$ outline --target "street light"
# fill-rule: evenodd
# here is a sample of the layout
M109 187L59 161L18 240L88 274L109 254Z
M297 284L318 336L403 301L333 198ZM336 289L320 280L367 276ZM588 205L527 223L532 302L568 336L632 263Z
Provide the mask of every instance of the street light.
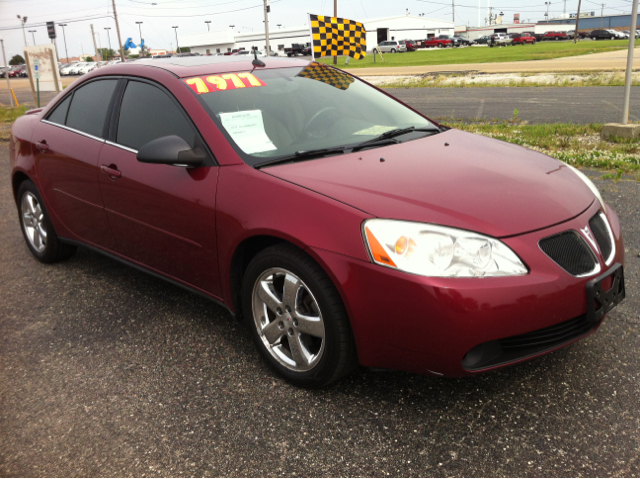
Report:
M145 57L144 52L144 48L142 36L141 29L141 24L144 22L140 21L137 21L134 23L138 24L139 28L140 35L141 49L141 56Z
M32 33L33 45L36 45L35 36L35 32L36 34L37 30L29 30L28 32Z
M547 1L545 3L547 10L546 16L547 18L547 22L549 18L549 7L551 4L551 2Z
M25 25L27 21L27 16L21 17L21 15L17 15L17 18L21 21L21 25L23 33L24 42L25 46L29 46L28 45L26 37L25 29L24 25Z
M207 24L208 31L210 31L210 27L211 21L205 21L203 22Z
M172 26L173 30L174 28L176 39L176 53L179 53L178 38L177 34L177 30L178 26Z
M109 30L112 28L108 27L104 27L105 30L107 30L108 39L109 49L107 57L109 57L111 51L110 34Z
M64 27L68 25L66 24L61 23L57 25L60 26L61 26L63 31L63 36L65 47L66 62L68 62L69 59L67 51L66 39Z

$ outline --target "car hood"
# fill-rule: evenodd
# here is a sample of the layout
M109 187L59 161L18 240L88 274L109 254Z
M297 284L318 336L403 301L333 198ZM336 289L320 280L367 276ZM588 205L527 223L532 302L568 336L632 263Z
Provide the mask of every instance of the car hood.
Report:
M496 237L512 236L540 229L566 221L585 211L596 198L585 183L562 162L537 152L501 141L455 130L450 130L438 135L390 146L334 157L264 168L263 172L312 190L377 217L440 224L474 231Z

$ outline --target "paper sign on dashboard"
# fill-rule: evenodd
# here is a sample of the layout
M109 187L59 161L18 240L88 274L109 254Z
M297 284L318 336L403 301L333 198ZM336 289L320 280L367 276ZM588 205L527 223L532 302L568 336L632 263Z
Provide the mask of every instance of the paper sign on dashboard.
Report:
M276 150L277 148L266 134L263 118L261 110L250 110L227 113L221 113L220 118L223 126L238 146L247 154L251 154L269 151Z

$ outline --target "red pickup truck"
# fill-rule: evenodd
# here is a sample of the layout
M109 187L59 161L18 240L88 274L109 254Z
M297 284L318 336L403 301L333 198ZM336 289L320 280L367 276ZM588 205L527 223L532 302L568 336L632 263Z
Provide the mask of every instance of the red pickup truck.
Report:
M513 40L512 43L513 45L520 44L524 45L528 43L533 44L537 43L536 42L536 38L527 33L524 33L520 34L513 34L512 36Z
M546 32L544 35L544 40L567 40L568 38L566 32Z
M423 44L425 48L435 47L439 48L452 47L454 46L454 41L453 37L446 35L441 35L434 38L427 38Z

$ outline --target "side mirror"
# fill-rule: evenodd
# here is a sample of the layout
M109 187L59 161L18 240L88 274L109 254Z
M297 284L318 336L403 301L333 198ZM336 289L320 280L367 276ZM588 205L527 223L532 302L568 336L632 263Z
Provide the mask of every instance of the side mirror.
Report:
M137 160L144 163L163 164L178 166L194 167L198 167L203 165L207 159L206 153L202 150L198 148L192 149L190 145L183 139L176 135L171 135L153 140L142 146L137 154Z

